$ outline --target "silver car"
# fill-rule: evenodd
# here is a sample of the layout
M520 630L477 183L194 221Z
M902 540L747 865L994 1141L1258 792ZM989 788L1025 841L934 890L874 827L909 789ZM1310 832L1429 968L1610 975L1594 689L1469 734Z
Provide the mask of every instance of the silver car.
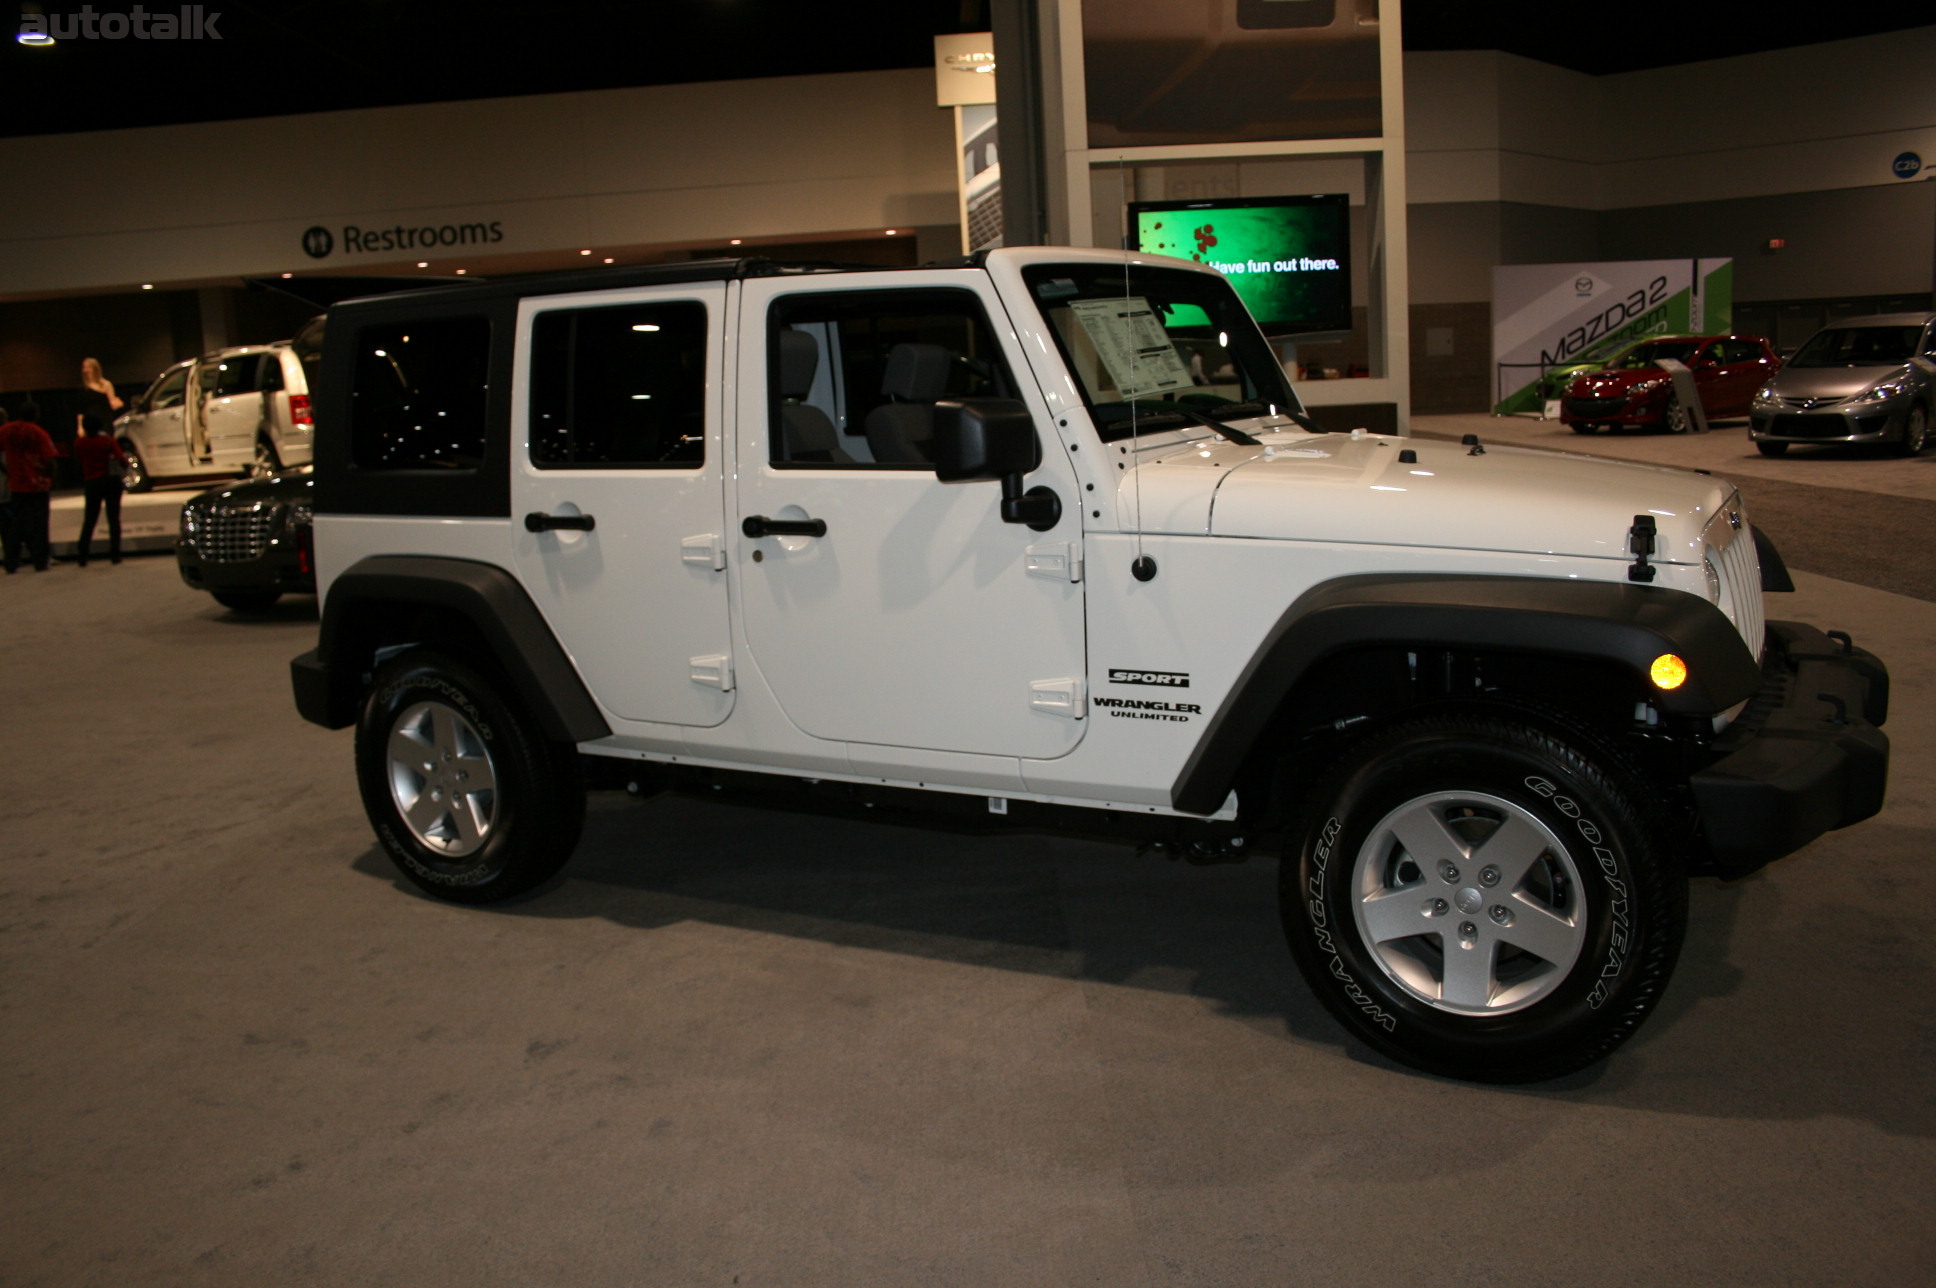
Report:
M1932 417L1936 415L1936 314L1910 313L1852 318L1829 325L1810 338L1772 380L1758 390L1751 408L1750 435L1763 455L1781 456L1792 443L1892 443L1899 454L1913 457L1926 447Z
M115 432L130 460L126 483L131 491L143 491L158 480L268 475L312 461L313 420L307 375L296 341L222 350L168 367L115 422Z

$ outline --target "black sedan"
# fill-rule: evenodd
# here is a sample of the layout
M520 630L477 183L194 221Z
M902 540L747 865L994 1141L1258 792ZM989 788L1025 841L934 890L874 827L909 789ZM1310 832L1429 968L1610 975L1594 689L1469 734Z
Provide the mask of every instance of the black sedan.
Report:
M202 493L183 505L176 551L181 577L191 588L210 592L218 603L235 611L260 611L272 605L285 593L315 593L312 474L306 470L241 482Z

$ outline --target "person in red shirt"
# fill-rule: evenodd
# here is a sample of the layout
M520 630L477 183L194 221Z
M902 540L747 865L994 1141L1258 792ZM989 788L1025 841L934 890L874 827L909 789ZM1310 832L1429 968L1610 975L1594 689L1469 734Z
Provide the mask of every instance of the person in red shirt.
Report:
M0 460L4 461L11 497L13 539L5 546L5 570L10 574L16 571L24 555L38 571L45 571L49 564L49 496L52 485L51 461L61 455L44 428L34 422L39 413L36 405L30 402L21 409L18 417L0 424Z
M81 435L73 443L73 452L82 475L85 501L84 517L78 543L78 566L87 566L92 537L97 521L105 507L108 522L110 563L121 563L121 502L124 489L121 474L115 470L116 462L124 472L129 458L98 416L84 413L80 418Z

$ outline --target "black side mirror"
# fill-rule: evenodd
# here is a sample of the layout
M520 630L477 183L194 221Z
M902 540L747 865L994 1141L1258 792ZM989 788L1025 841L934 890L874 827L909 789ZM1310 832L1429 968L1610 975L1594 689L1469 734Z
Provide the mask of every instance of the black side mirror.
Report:
M1000 480L1002 489L1001 516L1004 522L1024 524L1039 532L1055 527L1062 511L1058 496L1046 486L1022 491L1022 477L1040 463L1040 447L1031 416L1021 401L1005 399L940 400L934 404L932 449L936 475L941 482Z
M1038 442L1031 417L1022 401L1006 399L941 400L934 404L932 449L937 478L944 482L982 481L1023 474L1035 468L1039 459Z

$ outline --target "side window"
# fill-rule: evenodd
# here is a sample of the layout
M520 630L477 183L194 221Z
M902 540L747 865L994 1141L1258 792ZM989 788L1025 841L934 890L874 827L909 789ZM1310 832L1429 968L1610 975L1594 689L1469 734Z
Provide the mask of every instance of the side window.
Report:
M707 323L706 306L693 301L549 311L536 316L532 325L529 450L531 462L540 468L696 468L704 463Z
M203 367L200 382L205 394L212 397L228 397L255 391L260 358L259 354L246 354L227 358Z
M788 295L775 302L769 319L770 457L778 465L930 469L934 402L945 399L1016 396L1016 389L976 295L964 290L923 290Z
M189 367L184 366L165 376L155 386L148 399L148 410L160 410L181 405L184 401Z
M483 317L461 317L365 327L357 336L350 422L351 462L363 470L475 470L483 460L490 337L490 323Z
M280 350L273 350L261 355L259 389L265 393L281 391L284 387L282 356Z

